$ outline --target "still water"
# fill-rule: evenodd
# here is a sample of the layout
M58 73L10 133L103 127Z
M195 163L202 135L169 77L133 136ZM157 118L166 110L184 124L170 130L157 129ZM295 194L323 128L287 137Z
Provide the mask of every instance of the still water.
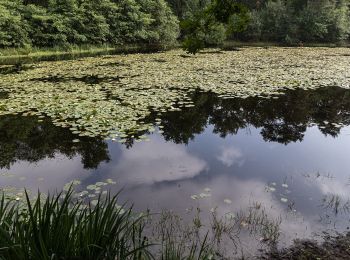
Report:
M81 191L91 184L109 179L116 181L112 191L123 189L122 200L133 203L137 210L150 209L157 212L163 209L169 209L181 214L190 208L199 207L204 213L214 209L221 215L247 209L253 205L264 208L271 219L280 219L281 241L287 242L294 238L310 237L316 232L330 230L342 232L348 228L350 212L350 158L350 90L333 87L314 90L286 91L284 95L271 98L221 99L210 93L196 93L192 96L196 106L179 112L170 112L161 116L163 128L149 136L150 141L134 142L131 137L126 144L84 137L79 143L72 142L77 137L68 130L52 125L49 119L40 119L35 117L9 116L0 118L0 175L1 187L47 191L61 190L64 185L73 180L81 180ZM154 122L156 116L151 115L147 120Z

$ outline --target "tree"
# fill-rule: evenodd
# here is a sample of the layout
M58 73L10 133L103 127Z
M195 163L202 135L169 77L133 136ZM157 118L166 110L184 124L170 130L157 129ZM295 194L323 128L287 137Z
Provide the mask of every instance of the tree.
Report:
M234 31L239 31L244 29L247 24L249 19L248 10L244 5L232 0L212 0L212 2L208 5L203 10L199 11L181 23L181 27L183 30L185 35L184 39L183 48L188 52L194 54L205 47L210 46L220 46L226 38L228 34L232 33Z
M92 0L88 1L84 1L79 7L78 13L79 21L79 28L78 33L86 37L86 43L99 44L107 42L108 37L109 33L109 25L105 16L103 12L106 8L102 8L106 3L108 7L108 1L102 0ZM70 28L74 28L73 24ZM74 21L73 19L70 20Z
M210 4L211 0L167 0L168 3L172 9L174 14L178 17L180 21L181 21L188 18L199 11L204 9Z
M0 0L0 47L16 47L31 46L46 47L61 46L68 47L75 44L101 44L105 43L118 44L152 44L169 45L175 42L179 33L179 23L177 17L173 15L171 9L164 0L43 0Z
M171 9L167 3L163 0L141 0L140 3L142 8L141 9L144 13L148 13L152 15L151 17L151 21L146 28L148 36L147 42L149 43L172 44L176 41L179 35L179 22L176 16L172 13Z
M68 45L67 38L67 29L64 22L59 15L50 13L44 8L40 6L30 5L26 6L23 6L21 11L23 19L29 26L28 29L28 34L32 45L42 47L52 47L57 45L64 46Z
M349 38L350 25L349 2L345 0L269 0L259 7L251 7L250 14L251 19L246 31L234 36L244 40L257 40L272 41L290 44L296 44L302 42L338 42ZM250 2L250 0L241 0L241 2ZM249 6L254 6L251 2Z
M224 25L216 21L210 16L204 12L199 12L190 18L185 20L181 23L181 27L184 33L183 47L188 53L195 54L200 50L208 46L217 46L221 44L225 38L225 30Z
M340 0L340 2L336 4L334 4L330 11L330 21L328 25L328 29L327 38L328 41L333 42L340 41L348 39L348 38L350 34L350 19L349 4L347 0Z
M30 42L27 31L28 25L23 21L19 11L17 8L18 2L16 1L10 2L12 1L5 1L1 0L0 3L0 47L22 47L28 45Z
M289 18L288 11L286 4L281 0L275 1L268 1L264 9L262 9L260 15L261 15L262 25L261 32L263 40L276 41L280 42L284 40L288 31L289 22Z
M134 0L112 0L116 5L118 9L117 13L113 14L109 13L110 17L114 17L109 20L110 24L110 32L111 42L119 44L124 43L139 43L143 41L148 38L146 29L148 25L152 22L151 14L143 12L141 9L141 6L138 1Z

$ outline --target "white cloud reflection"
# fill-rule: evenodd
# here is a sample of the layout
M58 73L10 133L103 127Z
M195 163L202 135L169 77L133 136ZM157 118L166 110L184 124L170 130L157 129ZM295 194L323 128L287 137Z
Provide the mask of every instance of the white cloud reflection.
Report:
M127 190L124 196L130 201L135 202L135 207L141 209L150 208L153 212L157 212L161 209L171 209L176 212L180 213L182 217L186 218L185 210L191 208L195 211L197 207L201 209L203 220L210 215L210 210L215 207L218 216L223 216L240 212L246 212L255 205L259 205L260 209L264 210L269 220L276 220L282 218L280 227L281 235L280 242L286 243L290 242L297 237L302 238L310 237L312 232L322 230L323 226L318 221L317 216L302 216L301 213L294 213L289 211L287 205L281 202L278 193L267 192L265 182L256 179L242 180L233 176L226 175L208 179L204 181L184 180L171 185L144 185ZM207 193L206 188L210 188L210 196L199 196L203 193ZM197 195L197 199L191 199L192 195ZM231 203L225 203L225 200L230 200ZM247 243L252 239L247 237Z
M226 166L229 167L233 166L235 164L239 165L237 166L242 166L244 162L243 157L241 150L232 146L228 147L222 147L220 153L216 158Z
M50 158L43 159L36 163L30 163L26 161L20 161L15 163L9 170L5 169L1 169L1 173L8 173L11 177L0 176L1 186L8 186L20 188L26 187L29 190L35 191L39 189L43 192L59 190L67 183L75 179L83 179L88 176L89 170L82 169L81 157L77 156L71 159L61 154L56 154L54 159Z
M146 142L135 144L132 150L130 150L123 148L121 157L119 159L119 163L112 168L110 173L117 177L117 181L128 185L147 184L151 184L160 182L186 179L191 178L199 174L207 168L207 163L203 160L198 158L194 155L190 154L185 146L163 141L158 138L154 138L151 142Z

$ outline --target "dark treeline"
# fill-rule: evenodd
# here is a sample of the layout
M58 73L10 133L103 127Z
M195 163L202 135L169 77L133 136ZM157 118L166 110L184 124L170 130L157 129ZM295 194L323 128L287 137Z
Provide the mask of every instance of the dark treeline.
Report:
M249 41L267 41L283 43L291 45L307 42L335 43L343 41L349 40L350 28L350 15L349 10L350 4L350 0L236 0L248 7L249 20L244 31L220 36L220 30L215 30L216 38L228 38L232 40ZM179 17L180 21L188 19L211 2L210 0L167 0L172 7L175 14ZM234 15L230 20L231 23L239 23L239 17ZM221 35L228 32L224 30L221 30ZM233 24L228 24L228 26L236 26Z
M141 44L170 45L179 40L186 43L186 39L192 44L203 44L207 46L220 45L227 39L245 41L273 41L292 45L311 42L338 43L349 39L350 27L349 0L177 0L0 0L0 48L9 47L51 47L58 46L67 47L71 45L90 45L109 44L113 45L130 44ZM221 12L226 10L225 5L233 2L240 3L247 7L244 15L239 11L235 11L225 18L225 22L219 20ZM209 10L217 12L214 21Z
M250 21L247 30L243 33L236 35L240 40L267 41L283 42L287 44L296 44L306 42L317 42L334 43L343 41L349 39L350 27L350 14L349 12L350 0L278 0L274 1L258 0L242 0L250 3L251 8L250 17Z

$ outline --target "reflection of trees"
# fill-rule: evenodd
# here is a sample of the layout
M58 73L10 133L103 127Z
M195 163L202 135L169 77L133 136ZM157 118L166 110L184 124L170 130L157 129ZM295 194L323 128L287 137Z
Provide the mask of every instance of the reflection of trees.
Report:
M78 138L82 141L78 143L73 142L77 137L71 133L68 129L61 128L55 126L47 120L43 120L42 122L38 122L38 118L34 117L10 116L4 116L0 118L0 168L9 167L18 160L24 160L30 162L36 162L45 158L53 158L57 152L71 158L77 155L81 155L82 161L85 168L95 168L103 161L109 161L109 156L106 143L99 139L85 138Z
M200 134L205 128L209 124L213 125L214 129L213 131L223 137L229 134L236 134L239 129L249 127L250 125L256 128L261 128L261 134L265 141L271 141L286 144L291 142L302 141L307 128L313 124L317 125L322 133L336 137L339 133L341 128L338 124L350 125L350 90L333 87L330 88L322 88L315 90L300 90L288 91L277 99L248 98L246 99L221 99L212 94L196 93L194 96L195 107L183 110L182 112L170 112L163 116L164 134L165 140L171 140L177 143L188 143L189 140L193 139L195 134Z
M214 104L214 100L213 96L209 94L195 94L194 98L195 102L195 106L188 109L184 109L180 112L170 112L161 117L162 119L162 124L164 127L163 131L164 131L163 135L166 140L171 140L177 143L183 143L187 144L189 140L193 139L195 134L200 133L204 131L208 121L208 117L212 110Z
M339 134L342 125L350 125L350 91L334 87L308 91L302 90L288 91L277 99L248 98L244 99L222 99L211 93L194 93L193 98L195 106L190 108L184 109L180 112L170 112L162 115L163 135L165 139L177 143L188 143L197 134L202 133L209 124L213 126L213 131L223 137L232 134L236 134L238 130L251 126L261 129L261 134L265 140L287 144L291 142L302 141L307 127L313 124L317 125L323 134L335 137ZM86 138L78 138L82 141L76 144L72 141L77 138L69 130L55 126L47 120L39 122L37 117L4 116L0 117L0 168L7 167L18 160L25 160L31 162L36 162L45 158L53 158L57 152L71 158L80 154L85 168L96 168L103 161L109 161L109 157L107 144L100 139ZM134 141L133 137L128 137L125 146L131 147ZM132 134L135 135L147 134L147 131ZM146 121L153 121L153 115Z

